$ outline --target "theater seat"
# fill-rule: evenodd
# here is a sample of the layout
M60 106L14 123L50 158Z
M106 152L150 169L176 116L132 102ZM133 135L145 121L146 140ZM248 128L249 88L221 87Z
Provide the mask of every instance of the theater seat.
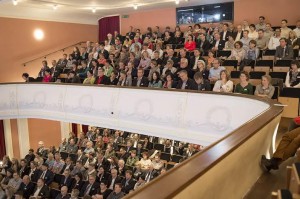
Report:
M154 149L162 151L164 151L164 145L162 144L155 144L154 147Z
M56 189L50 189L50 198L55 199L60 192L60 190Z
M183 158L184 160L184 157L180 155L172 155L171 158L172 162L179 163Z
M270 72L269 74L272 78L276 78L283 79L284 82L286 78L286 74L288 73L284 72Z
M167 153L163 153L163 151L160 156L160 157L162 160L166 160L167 162L170 161L171 154Z
M261 79L262 76L266 74L266 72L258 71L252 71L248 74L250 75L250 79Z

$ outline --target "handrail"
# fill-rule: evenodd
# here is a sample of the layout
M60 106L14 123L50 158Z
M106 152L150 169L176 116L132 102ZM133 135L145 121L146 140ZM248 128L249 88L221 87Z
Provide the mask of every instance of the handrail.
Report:
M25 67L26 65L27 64L33 61L43 58L45 58L50 55L60 51L63 51L68 48L76 45L82 45L80 44L85 43L85 41L82 41L78 42L74 44L68 46L52 52L47 54L46 55L35 58L29 61L24 62L22 65Z

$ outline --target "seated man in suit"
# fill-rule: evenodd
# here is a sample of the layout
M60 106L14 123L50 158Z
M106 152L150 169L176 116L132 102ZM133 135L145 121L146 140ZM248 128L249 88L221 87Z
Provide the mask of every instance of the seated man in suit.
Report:
M125 173L125 177L122 181L121 183L122 185L122 191L127 194L132 190L133 190L136 182L133 178L132 175L133 175L131 170L127 170Z
M30 179L28 175L25 175L23 178L22 182L18 190L19 191L23 193L23 198L25 199L29 199L29 198L33 193L35 186L30 180Z
M281 38L280 41L280 45L276 48L275 59L278 60L288 60L293 59L293 48L291 46L287 45L287 39L285 38Z
M109 77L105 76L104 73L104 69L99 67L98 70L98 75L94 83L94 84L101 85L101 84L104 85L108 85L110 84L110 80Z
M115 184L117 183L121 183L121 179L118 175L118 173L117 169L113 168L112 170L111 168L111 176L109 176L108 181L108 189L114 190Z
M61 190L60 194L57 195L55 199L70 199L70 196L68 194L68 187L67 186L63 186L62 188L61 186Z
M29 149L29 151L27 155L26 155L24 159L27 161L27 165L29 166L31 161L34 161L35 158L34 151L33 149Z
M152 163L149 165L149 168L147 172L145 174L145 180L147 183L154 179L154 178L158 176L158 172L154 169L154 167Z
M197 90L197 86L194 80L189 78L188 75L187 71L185 70L181 70L179 73L180 81L178 82L177 89L181 89L183 90L187 89L192 90Z
M40 170L37 168L38 164L38 163L34 161L31 161L30 164L30 169L29 174L28 174L31 181L36 183L39 178L41 170Z
M196 72L194 75L194 79L197 85L197 90L206 91L211 91L211 87L210 82L206 79L204 79L202 73L200 72Z
M39 178L44 180L44 183L48 186L52 183L54 176L53 172L48 169L48 167L49 167L47 163L43 163L41 169L40 175Z
M48 150L44 147L44 142L43 141L39 141L38 144L39 147L38 148L36 153L41 157L46 158L47 158L48 154Z
M68 169L66 169L63 174L63 177L61 178L60 185L61 188L65 186L69 189L70 189L73 183L73 179L70 174L70 170Z
M147 77L144 77L144 70L141 68L139 68L137 72L137 78L134 79L132 83L132 86L139 87L148 87L149 81Z
M225 46L225 40L221 40L220 35L220 33L216 33L215 32L214 37L215 38L212 44L212 49L214 52L219 50L223 50L223 49Z
M34 190L33 195L29 198L32 199L45 199L50 198L50 192L48 186L46 186L43 179L39 179L37 182L37 185L35 189Z
M206 39L206 35L204 33L200 33L199 38L201 39L197 40L197 47L204 52L208 52L208 50L209 50L211 46L210 42Z
M96 176L92 175L89 175L89 178L87 183L83 185L83 188L81 189L80 196L83 197L88 195L91 196L96 194L99 188L100 184L97 182L96 181Z
M116 185L113 192L111 192L109 196L108 195L107 199L118 199L123 198L124 194L125 195L123 191L122 193L122 184L120 183L116 183Z
M57 62L57 66L61 68L65 68L68 62L67 58L67 54L63 54L63 58L59 59L58 64Z
M19 174L22 179L24 176L29 174L30 168L26 165L28 165L26 159L22 159L21 158L20 163L21 168L19 170Z

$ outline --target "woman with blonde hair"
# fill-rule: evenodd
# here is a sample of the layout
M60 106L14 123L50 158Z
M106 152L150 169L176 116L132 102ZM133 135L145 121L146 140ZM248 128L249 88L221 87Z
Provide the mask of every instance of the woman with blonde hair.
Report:
M275 91L274 85L273 87L271 84L272 79L270 75L265 75L263 76L262 76L261 80L261 84L257 85L256 88L255 93L253 93L257 96L264 97L271 99Z
M300 38L297 38L296 32L294 31L290 31L289 33L288 44L292 46L293 49L299 49L300 43Z

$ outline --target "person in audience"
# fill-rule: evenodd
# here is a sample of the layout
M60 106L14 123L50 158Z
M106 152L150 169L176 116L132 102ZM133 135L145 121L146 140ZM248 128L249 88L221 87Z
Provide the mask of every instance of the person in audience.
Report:
M95 78L93 74L93 70L88 70L87 73L87 77L84 79L83 84L92 84L90 85L94 84L95 80Z
M276 50L276 48L280 45L281 33L281 29L277 28L275 31L275 32L274 36L271 37L269 41L268 48L270 50Z
M211 87L209 82L206 78L205 80L203 76L203 73L200 72L196 72L194 75L194 79L197 85L197 90L206 91L210 91L211 89Z
M163 70L162 75L162 76L160 77L165 78L167 74L172 73L170 74L175 74L177 70L174 66L174 62L172 60L168 60L166 65L165 66Z
M57 64L56 60L52 60L52 67L50 68L50 72L53 79L56 80L59 76L62 71L62 67L61 69Z
M144 77L144 70L143 68L139 68L137 71L137 78L135 78L132 82L132 86L139 87L148 87L149 82L148 79L149 78Z
M61 68L65 68L66 67L68 62L67 55L68 54L63 54L63 57L58 60L57 65L57 66Z
M189 63L191 64L189 64L190 66L193 70L197 70L198 65L198 61L200 60L205 61L201 56L201 50L197 48L194 50L194 56L190 59Z
M103 85L109 85L110 79L106 76L104 74L104 69L100 68L98 68L98 75L96 79L95 80L94 84L100 85L103 84L101 85L105 84Z
M160 159L160 155L156 154L154 157L153 161L152 159L153 168L158 171L162 170L160 169L163 168L164 164L164 162Z
M172 41L171 42L171 43L176 45L180 45L184 44L184 38L182 36L182 32L181 31L177 31L176 30L175 35Z
M82 71L78 72L78 76L83 79L87 77L87 73L89 69L87 66L87 60L82 60L81 63L81 70Z
M249 64L253 61L256 61L258 59L260 52L258 48L256 46L256 42L255 40L251 40L249 43L249 47L246 52L245 56L244 65L248 65ZM240 71L244 70L243 69L243 65L240 66Z
M240 74L240 81L235 87L235 88L234 92L237 93L253 95L253 86L250 82L249 84L249 77L250 79L249 73L245 71L241 71Z
M0 196L2 195L1 199L2 198L6 198L10 199L19 188L22 182L22 180L19 175L17 171L14 171L13 173L13 177L9 179L7 185L2 185L1 183L2 190L0 192Z
M71 193L71 199L78 199L79 197L80 191L77 189L73 189Z
M243 59L244 61L245 55L246 53L244 48L243 47L243 43L241 41L237 41L236 43L235 41L234 47L235 48L231 50L231 55L227 58L229 59L236 60L238 61L238 65L240 65L242 61Z
M251 40L248 35L249 33L249 31L248 30L244 30L243 32L243 36L241 40L240 38L240 42L244 43L243 44L243 48L247 51L247 50L249 47L249 43Z
M184 89L193 90L197 90L197 86L194 80L189 78L188 76L188 72L186 70L182 70L178 72L180 79L178 83L176 88L179 89L186 90Z
M31 161L30 164L30 168L29 177L31 181L36 183L39 178L40 174L41 171L36 167L38 167L38 163L34 161Z
M230 79L229 81L229 76L226 70L222 70L220 73L220 80L216 81L216 82L214 86L213 91L218 92L232 92L233 90L233 83Z
M110 193L110 195L106 198L109 199L119 199L123 197L125 195L123 191L122 193L122 184L120 183L116 183L114 189L113 189L114 191Z
M287 73L285 82L285 86L287 87L300 88L300 66L299 61L295 60L291 62L291 67L289 71Z
M228 38L228 39L225 44L224 50L233 50L234 48L234 44L236 43L234 39L233 35L229 35Z
M44 162L47 164L48 164L50 170L52 170L53 164L54 166L55 161L53 153L48 153L48 157L46 161Z
M214 40L212 44L212 51L214 52L219 50L223 50L225 46L225 41L223 40L221 40L220 35L219 33L215 33L214 36L215 39Z
M30 77L28 73L23 73L22 76L23 80L25 80L25 82L33 82L36 80L32 77Z
M108 189L113 190L114 190L115 185L119 183L121 183L121 179L118 175L118 173L117 169L114 168L110 170L111 174L108 179Z
M266 29L264 31L264 35L269 41L270 39L274 34L274 30L272 28L271 24L269 23L266 24Z
M139 162L141 165L142 172L143 170L144 172L148 170L149 168L150 163L151 165L151 160L149 158L148 152L143 152L141 160Z
M98 192L98 194L102 195L103 197L103 199L107 199L107 197L111 194L112 190L108 189L107 186L107 182L103 181L105 182L101 182L100 184L100 188Z
M158 72L160 75L160 67L158 66L156 61L155 60L151 60L149 73L148 78L149 81L151 81L153 73L156 72Z
M35 185L31 182L29 176L27 175L25 175L22 180L22 183L21 183L19 188L18 191L23 193L22 194L24 199L29 199L29 198L34 192Z
M113 72L114 69L111 65L111 61L109 60L107 60L102 68L104 71L104 75L109 78L110 77L112 72Z
M249 32L250 29L249 24L247 20L244 20L242 25L242 29L243 31L248 30Z
M73 184L73 179L70 174L70 170L68 169L67 168L64 172L60 182L60 187L63 188L61 187L65 186L69 189L67 190L70 190Z
M44 77L45 75L46 70L50 69L48 66L48 64L46 60L43 60L42 63L42 67L39 72L38 75L38 77Z
M179 72L183 70L185 70L187 73L189 78L192 78L193 76L193 72L189 66L189 62L187 58L181 58L180 61L180 66L177 71L176 74L179 75Z
M148 51L144 51L142 54L142 56L140 62L138 66L138 68L143 68L144 70L149 68L150 67L151 59L149 57Z
M199 49L203 52L208 52L211 47L211 46L210 42L206 39L206 37L205 33L200 33L199 38L198 40L197 38L196 46L199 46Z
M146 183L150 182L152 180L156 177L158 176L158 172L154 169L152 162L149 164L148 170L145 172L145 179Z
M20 162L20 167L18 171L19 176L22 178L26 175L30 174L29 173L30 168L28 167L27 160L25 159L21 159Z
M152 75L152 77L149 83L148 87L155 88L162 88L162 82L159 78L160 74L159 76L159 72L155 71Z
M135 181L132 176L132 174L133 176L132 171L128 170L125 173L125 177L122 181L121 183L122 187L122 193L123 191L126 195L127 194L132 190L133 190L136 182Z
M44 76L42 82L51 82L52 81L51 70L50 69L46 69L44 73Z
M187 51L191 52L192 50L193 52L196 47L196 42L193 40L193 36L191 35L189 35L186 42L185 41L184 47Z
M117 85L118 84L118 80L117 75L118 74L117 71L114 70L114 72L113 70L110 76L110 84L108 85Z
M299 49L300 43L300 38L297 38L296 32L295 31L291 31L289 32L288 45L291 45L293 49Z
M132 83L128 77L127 79L126 72L127 71L122 70L120 73L120 77L119 77L117 85L120 86L131 86L131 82Z
M296 34L299 39L300 37L300 21L299 19L296 23L296 28L293 30Z
M281 38L280 41L280 45L276 48L275 57L276 60L288 60L293 59L294 53L292 47L289 45L287 45L287 39L285 38Z
M170 72L166 74L165 81L163 85L163 88L171 89L172 88L176 88L177 84L177 83L178 82L174 81L174 77L172 73L170 73Z
M256 40L258 37L258 31L257 33L256 28L254 24L250 24L249 27L250 28L248 36L251 40Z
M256 39L257 47L260 50L266 50L268 46L269 40L268 38L264 36L264 31L263 29L259 29L258 32L258 38Z
M67 186L62 186L60 190L62 191L57 195L55 199L70 199L70 196L68 194L68 190L69 190Z
M259 19L259 23L255 25L257 31L260 30L265 30L266 28L265 17L264 16L260 16Z
M29 151L27 155L26 155L24 159L25 159L29 167L31 161L34 161L35 158L34 151L33 149L29 149Z
M87 195L91 196L97 194L99 187L100 186L98 182L96 182L96 177L93 175L89 175L88 180L83 186L81 190L80 191L80 196L83 197Z
M54 176L53 172L48 169L49 167L50 166L46 163L43 163L41 167L41 172L40 170L39 174L40 172L39 179L43 179L44 182L42 183L44 183L48 186L52 183Z
M77 76L75 71L70 71L68 74L68 78L66 79L66 83L81 83L81 81L79 77Z
M105 41L104 39L104 49L108 51L109 53L112 45L108 42L107 38Z
M221 40L225 41L225 42L229 40L229 36L230 36L233 34L229 31L228 30L229 24L228 23L224 23L222 29L223 27L223 30L220 34Z
M296 128L284 134L281 140L280 141L278 146L275 152L271 158L272 159L267 159L265 155L262 156L260 164L266 171L274 170L278 170L279 169L279 165L291 157L295 156L295 154L297 151L299 147L300 132L300 128Z
M80 52L78 47L77 46L73 48L72 56L75 60L79 61L81 56L80 57Z
M209 78L210 82L214 82L218 80L219 80L220 76L220 72L224 70L225 70L225 68L221 66L220 65L220 60L218 59L214 59L213 64L212 62L213 66L214 67L210 68L208 80Z
M261 80L261 84L257 85L256 88L255 93L253 93L257 96L264 97L271 99L275 91L274 85L273 87L271 83L272 81L272 80L270 76L268 75L264 75Z
M139 176L138 180L135 185L134 188L134 190L136 190L141 187L145 185L146 183L145 179L145 175L140 175L142 176Z
M165 31L163 38L163 43L164 45L171 44L173 39L173 38L170 33L169 31Z
M211 50L208 51L207 66L207 68L209 71L212 66L212 64L215 58L215 53Z
M237 31L233 33L233 37L235 41L236 43L236 41L240 41L241 38L242 40L243 34L242 26L240 25L237 26Z
M84 184L83 180L83 176L82 173L79 172L75 174L74 176L73 185L72 183L71 188L72 190L76 189L81 190Z
M44 182L44 180L40 178L37 182L37 186L35 188L33 192L33 195L29 198L32 199L36 199L40 198L42 199L46 199L50 197L50 192L48 187Z
M291 30L292 29L288 28L287 23L288 25L288 21L285 19L284 18L281 22L281 37L284 38L288 39L289 35L289 33Z

